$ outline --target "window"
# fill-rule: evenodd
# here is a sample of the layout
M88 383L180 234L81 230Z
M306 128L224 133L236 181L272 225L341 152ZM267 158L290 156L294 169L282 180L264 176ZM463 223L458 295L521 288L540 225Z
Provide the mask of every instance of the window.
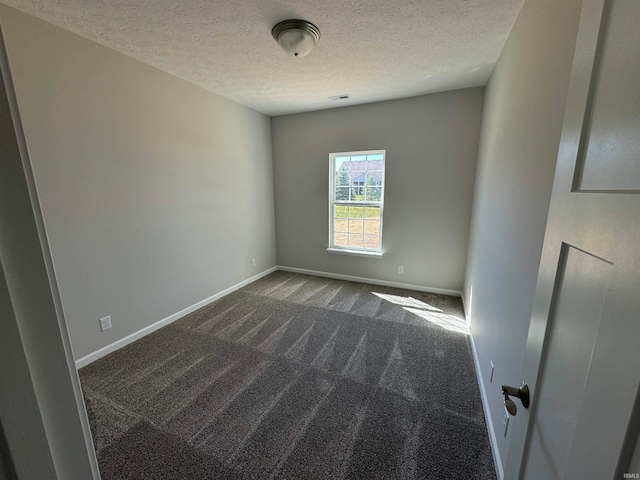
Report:
M330 156L329 248L329 252L348 253L380 256L382 252L382 226L384 195L385 150L333 153Z

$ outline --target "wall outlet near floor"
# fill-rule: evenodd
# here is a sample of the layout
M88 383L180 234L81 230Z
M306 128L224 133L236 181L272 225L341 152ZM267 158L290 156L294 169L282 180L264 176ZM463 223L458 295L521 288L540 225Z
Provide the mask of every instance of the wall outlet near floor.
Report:
M509 424L510 416L506 408L504 408L503 413L503 419L502 424L503 422L503 434L505 438L507 435L508 428Z
M490 361L490 383L492 383L494 374L494 369L495 369L494 365L492 361Z
M398 269L397 267L398 274L403 274L404 272L404 266L398 266Z
M111 316L105 316L107 317L100 318L100 325L101 331L105 332L104 331L112 328Z
M251 259L251 263L252 267L256 267L256 259L254 258L255 259Z

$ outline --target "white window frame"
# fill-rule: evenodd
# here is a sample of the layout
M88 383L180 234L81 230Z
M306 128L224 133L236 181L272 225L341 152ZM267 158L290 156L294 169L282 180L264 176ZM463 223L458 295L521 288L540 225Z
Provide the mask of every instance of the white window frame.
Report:
M363 151L341 152L330 153L329 159L329 238L327 252L334 253L373 257L382 257L382 245L383 221L384 208L386 167L386 150L367 150ZM381 200L379 201L353 201L335 200L335 194L336 190L335 185L335 161L336 157L355 156L363 156L366 155L382 155ZM378 248L377 250L365 248L349 247L338 246L334 242L334 206L341 205L349 206L354 205L366 207L373 206L380 208L380 226Z

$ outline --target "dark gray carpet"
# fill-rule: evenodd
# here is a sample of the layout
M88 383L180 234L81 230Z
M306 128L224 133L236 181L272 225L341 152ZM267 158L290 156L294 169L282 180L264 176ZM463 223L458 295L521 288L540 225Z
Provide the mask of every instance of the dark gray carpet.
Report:
M138 479L424 479L496 479L468 337L456 330L463 316L460 299L424 293L280 272L276 272L79 370L103 480Z

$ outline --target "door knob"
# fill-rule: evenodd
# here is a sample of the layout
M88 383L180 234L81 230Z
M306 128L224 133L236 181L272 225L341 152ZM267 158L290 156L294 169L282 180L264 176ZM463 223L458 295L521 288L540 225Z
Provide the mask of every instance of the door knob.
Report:
M502 391L504 399L504 405L508 412L511 416L515 416L517 412L517 408L515 402L509 397L511 396L519 398L522 404L525 408L529 408L530 397L528 385L524 382L523 382L520 388L518 388L506 385L502 385Z

